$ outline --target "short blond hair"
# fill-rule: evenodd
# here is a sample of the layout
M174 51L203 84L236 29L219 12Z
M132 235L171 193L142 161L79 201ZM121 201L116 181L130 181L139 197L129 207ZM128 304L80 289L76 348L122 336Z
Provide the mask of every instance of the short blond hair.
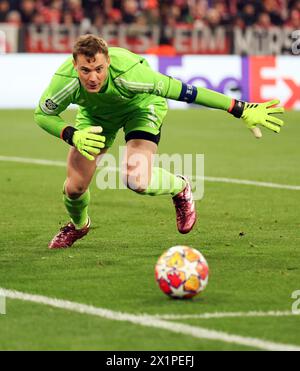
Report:
M90 34L86 34L88 35L83 35L78 38L74 45L73 50L73 57L76 62L76 60L78 55L83 55L87 57L88 58L94 58L96 54L101 53L99 54L104 54L108 59L108 46L105 40L102 38L98 36Z

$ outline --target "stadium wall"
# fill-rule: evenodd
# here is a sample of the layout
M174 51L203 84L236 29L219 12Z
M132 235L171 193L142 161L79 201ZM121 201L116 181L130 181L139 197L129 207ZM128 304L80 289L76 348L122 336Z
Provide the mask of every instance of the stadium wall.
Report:
M190 55L171 57L159 57L147 54L146 58L154 69L177 78L187 83L206 87L243 100L259 102L275 98L279 98L287 109L300 109L300 79L298 58L290 56L246 57L234 56L202 56ZM0 108L34 108L52 76L55 71L68 55L62 54L7 54L0 56ZM180 102L170 101L170 108L183 109L191 108L191 106Z

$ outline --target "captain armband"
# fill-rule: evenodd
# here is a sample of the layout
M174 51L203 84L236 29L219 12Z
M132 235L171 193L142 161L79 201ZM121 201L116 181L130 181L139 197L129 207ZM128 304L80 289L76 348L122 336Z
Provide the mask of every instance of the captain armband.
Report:
M179 101L183 101L187 103L192 103L195 101L197 94L197 89L195 86L188 84L182 83L182 89L180 95L178 99Z

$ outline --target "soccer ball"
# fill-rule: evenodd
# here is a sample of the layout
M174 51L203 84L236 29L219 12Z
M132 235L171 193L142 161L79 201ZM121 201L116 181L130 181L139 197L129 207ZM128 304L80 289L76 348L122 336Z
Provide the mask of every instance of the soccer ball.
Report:
M208 265L203 255L197 250L187 246L174 246L169 249L159 258L155 267L155 277L161 290L166 294L174 298L189 298L193 297L204 290L208 282L209 270Z

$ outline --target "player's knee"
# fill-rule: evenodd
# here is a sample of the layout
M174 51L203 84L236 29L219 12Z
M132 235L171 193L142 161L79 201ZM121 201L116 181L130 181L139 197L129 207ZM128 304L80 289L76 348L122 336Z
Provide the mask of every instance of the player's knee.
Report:
M134 173L128 172L126 172L128 173L123 175L123 181L127 188L134 191L138 193L142 193L147 189L149 184L148 177L140 175L135 172Z
M67 183L65 186L65 193L68 197L72 199L76 199L86 192L87 189L88 188L83 185L79 184L73 184Z

